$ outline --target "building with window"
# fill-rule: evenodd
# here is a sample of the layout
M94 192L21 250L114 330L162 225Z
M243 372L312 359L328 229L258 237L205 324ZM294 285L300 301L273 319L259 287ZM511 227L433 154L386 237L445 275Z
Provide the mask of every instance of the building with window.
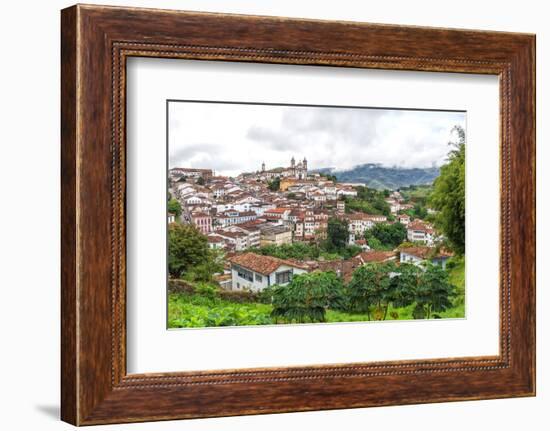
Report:
M265 256L252 253L244 253L228 259L231 265L231 290L241 290L260 291L270 286L289 283L294 275L308 272L308 267L298 263L269 256Z
M289 244L292 243L292 231L289 227L282 225L269 225L260 227L260 246Z
M429 246L433 245L434 239L434 230L432 226L428 224L418 220L411 222L407 225L407 237L408 241L413 242L420 242L425 244Z
M421 246L415 247L404 248L400 250L400 262L413 264L418 266L423 262L428 261L435 265L438 265L445 269L447 260L454 255L453 253L447 250L443 249L438 250L433 247L424 247Z
M191 222L199 229L201 233L206 234L210 233L212 230L212 217L207 213L201 212L191 213Z

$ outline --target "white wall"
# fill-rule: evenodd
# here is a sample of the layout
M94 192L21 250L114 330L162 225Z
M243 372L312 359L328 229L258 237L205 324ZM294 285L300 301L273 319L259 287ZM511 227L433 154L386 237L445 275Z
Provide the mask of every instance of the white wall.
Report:
M3 57L0 82L2 130L0 165L0 183L2 187L2 209L0 216L0 261L5 262L0 271L0 284L3 294L0 313L3 347L0 363L3 372L0 393L5 406L0 417L0 427L7 429L31 429L52 430L72 428L57 420L59 392L59 54L59 9L71 5L69 1L52 0L45 2L31 0L24 2L4 2L1 16L2 48ZM550 256L543 244L550 241L550 227L541 221L538 228L538 398L533 398L305 413L101 427L96 429L137 430L242 430L315 429L319 430L350 429L465 430L483 428L513 430L526 428L543 429L549 422L550 385L549 360L550 319L542 312L550 307L550 297L542 288L550 282L547 262ZM240 13L365 21L386 23L529 32L537 32L537 110L539 119L550 119L549 78L550 38L549 15L542 1L493 1L463 0L459 2L423 1L363 2L348 0L318 2L291 0L183 0L179 1L159 0L101 0L101 4L112 4ZM550 172L538 169L538 221L548 220L550 216L548 185ZM550 151L547 146L550 130L549 122L540 120L537 127L539 167L550 163ZM37 181L41 183L41 193L28 195ZM36 176L30 177L23 172L35 172Z

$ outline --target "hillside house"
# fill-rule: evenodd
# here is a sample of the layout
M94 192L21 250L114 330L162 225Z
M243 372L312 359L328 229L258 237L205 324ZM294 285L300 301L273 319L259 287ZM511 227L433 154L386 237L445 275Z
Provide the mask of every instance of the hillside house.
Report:
M229 259L231 266L231 277L232 281L231 286L231 290L242 290L261 291L266 288L278 284L283 285L289 283L295 275L307 272L307 266L298 263L269 256L265 256L252 253L244 253Z
M445 269L447 260L454 254L444 249L438 251L433 247L411 247L407 248L400 249L400 263L410 263L418 266L423 262L428 261L435 265L438 265Z
M434 231L433 227L421 221L416 220L408 224L407 229L407 237L408 241L413 242L420 242L425 244L429 246L433 245L434 237Z

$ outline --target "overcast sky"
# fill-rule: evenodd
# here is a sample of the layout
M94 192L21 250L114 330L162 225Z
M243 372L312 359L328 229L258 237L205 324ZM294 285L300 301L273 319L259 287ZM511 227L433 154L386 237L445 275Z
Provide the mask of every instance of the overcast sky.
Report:
M448 142L454 139L450 131L456 124L465 128L466 113L448 112L312 107L184 102L169 102L169 167L212 168L217 174L235 176L242 172L258 171L265 160L266 169L281 166L288 166L292 155L297 161L307 157L309 169L332 167L338 170L345 170L361 164L376 163L392 167L424 167L439 166L444 162L449 149Z

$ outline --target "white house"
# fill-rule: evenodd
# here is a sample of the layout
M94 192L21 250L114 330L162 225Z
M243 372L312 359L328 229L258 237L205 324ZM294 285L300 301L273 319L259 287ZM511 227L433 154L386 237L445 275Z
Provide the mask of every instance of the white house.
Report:
M445 268L447 260L452 257L452 253L445 250L436 251L434 247L414 247L404 248L400 250L400 263L410 263L418 266L425 261L429 261L435 265L439 265Z
M429 225L420 221L413 221L408 224L407 229L407 237L408 241L415 242L420 242L429 246L433 245L434 239L434 232L433 228Z
M307 268L299 264L285 260L269 256L265 256L252 253L244 253L234 257L229 260L231 264L232 290L241 290L260 291L270 286L278 284L283 285L289 283L294 275L301 274L307 272Z

